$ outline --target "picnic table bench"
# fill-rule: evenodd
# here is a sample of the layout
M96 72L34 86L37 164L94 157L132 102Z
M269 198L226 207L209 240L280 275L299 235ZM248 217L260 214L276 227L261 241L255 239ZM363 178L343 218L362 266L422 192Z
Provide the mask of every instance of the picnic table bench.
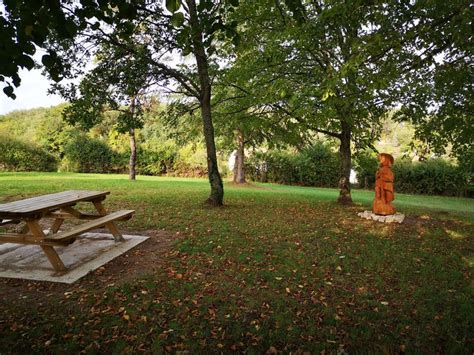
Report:
M61 272L67 269L54 248L56 246L65 246L73 243L76 237L88 231L104 226L110 230L116 242L120 242L124 240L115 222L119 220L125 220L131 218L135 210L124 210L108 213L104 207L102 202L110 192L104 191L72 190L51 194L0 204L0 225L25 222L26 226L22 232L16 233L0 233L0 243L11 243L39 245L56 271ZM83 213L75 207L78 202L91 202L98 213ZM63 231L59 231L65 219L90 220ZM53 219L50 230L45 233L39 222L44 219Z

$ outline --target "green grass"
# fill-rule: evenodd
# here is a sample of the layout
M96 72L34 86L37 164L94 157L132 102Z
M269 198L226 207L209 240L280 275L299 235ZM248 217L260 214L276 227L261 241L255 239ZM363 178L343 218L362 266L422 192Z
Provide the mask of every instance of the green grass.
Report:
M470 353L474 350L472 331L474 325L473 286L471 277L474 252L474 200L429 196L396 195L396 208L407 215L407 223L400 225L382 225L360 219L356 212L370 208L373 192L353 190L354 207L336 205L337 190L263 184L239 187L227 183L225 187L225 207L211 208L202 204L209 192L207 180L145 177L131 183L122 175L3 173L0 177L0 201L71 189L111 190L111 196L105 201L111 209L132 208L137 210L136 216L122 226L130 230L164 229L182 236L164 256L158 271L127 283L87 288L87 277L79 289L69 286L43 300L40 307L32 307L30 300L19 299L15 305L3 303L0 307L0 352L54 352L66 349L75 352L86 349L91 352L137 352L140 348L154 352L188 350L192 352L245 351L262 354L273 347L282 352L336 350L384 352L437 352ZM62 293L74 291L67 299Z

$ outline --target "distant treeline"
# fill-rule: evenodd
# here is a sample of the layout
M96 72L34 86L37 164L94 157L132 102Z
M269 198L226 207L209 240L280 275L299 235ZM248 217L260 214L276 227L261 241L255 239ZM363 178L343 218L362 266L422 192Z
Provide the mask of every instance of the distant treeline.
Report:
M91 130L84 131L66 124L61 117L63 105L52 108L18 111L5 116L0 116L0 171L60 171L94 173L126 173L128 169L129 147L126 135L118 134L113 127L113 117ZM248 153L245 166L247 178L253 181L324 187L337 187L339 162L339 157L330 144L317 141L313 144L299 149L291 148L277 150L255 149ZM138 131L138 149L137 172L143 175L163 175L197 177L206 176L206 157L204 145L196 138L181 143L155 115L151 114L146 117L144 128ZM393 168L396 177L395 186L396 192L474 197L472 186L472 168L441 159L430 158L424 161L414 162L409 159L397 159ZM353 162L360 188L373 188L378 163L375 152L362 152L354 156ZM226 176L231 173L227 166L227 158L233 147L226 147L220 156L220 169Z
M50 108L42 108L24 111L17 111L0 117L0 170L11 171L57 171L95 173L126 173L128 169L130 150L127 136L117 132L114 127L114 117L110 113L102 123L90 130L83 130L78 127L73 127L64 122L61 113L65 104ZM137 130L138 151L137 168L138 175L162 175L199 177L207 175L205 150L202 142L196 138L182 143L176 139L170 138L174 133L162 123L157 114L150 113L145 118L144 128ZM224 174L229 173L224 156L220 156L220 167Z
M251 156L247 163L248 176L254 181L324 187L337 187L339 156L326 145L322 144L317 144L298 152L268 151L264 153L257 153ZM474 197L472 186L469 185L469 178L472 177L472 172L440 158L435 158L415 163L408 159L397 159L393 167L395 178L395 191L403 193ZM354 162L358 183L357 187L372 189L375 183L375 174L378 168L378 161L375 153L365 153L355 156Z

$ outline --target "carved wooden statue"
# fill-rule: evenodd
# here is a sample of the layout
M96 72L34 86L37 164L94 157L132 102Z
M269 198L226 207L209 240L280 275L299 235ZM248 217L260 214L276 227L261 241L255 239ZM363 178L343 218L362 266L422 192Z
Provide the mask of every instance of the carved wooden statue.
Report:
M394 158L389 154L383 153L379 155L380 167L376 174L375 194L375 198L373 204L373 213L380 215L388 215L395 214L395 208L391 203L394 199L394 189L393 185L394 179L394 175L391 169L392 164L393 166Z

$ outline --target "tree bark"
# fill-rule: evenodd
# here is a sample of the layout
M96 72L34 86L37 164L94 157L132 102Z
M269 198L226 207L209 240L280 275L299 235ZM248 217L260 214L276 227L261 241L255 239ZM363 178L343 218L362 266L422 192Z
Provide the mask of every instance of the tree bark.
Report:
M198 18L195 0L186 0L188 6L190 18L190 23L192 35L193 53L196 59L200 85L200 96L199 98L206 146L207 156L208 175L211 188L211 192L207 202L212 205L217 206L223 205L223 199L224 193L222 180L218 170L216 149L214 135L214 130L211 113L211 84L208 69L208 59L204 48L202 28Z
M352 201L350 187L351 157L351 149L350 145L351 141L351 129L349 124L343 119L341 127L340 146L339 152L340 156L340 170L339 187L340 191L338 199L338 202L342 204L352 204Z
M237 148L235 160L234 173L233 182L240 184L246 182L245 175L245 168L244 163L245 159L244 142L244 136L242 130L239 128L236 133L237 143Z
M137 155L136 142L135 131L132 127L129 132L130 143L130 147L131 153L130 151L129 170L129 179L132 180L136 180L136 167Z

